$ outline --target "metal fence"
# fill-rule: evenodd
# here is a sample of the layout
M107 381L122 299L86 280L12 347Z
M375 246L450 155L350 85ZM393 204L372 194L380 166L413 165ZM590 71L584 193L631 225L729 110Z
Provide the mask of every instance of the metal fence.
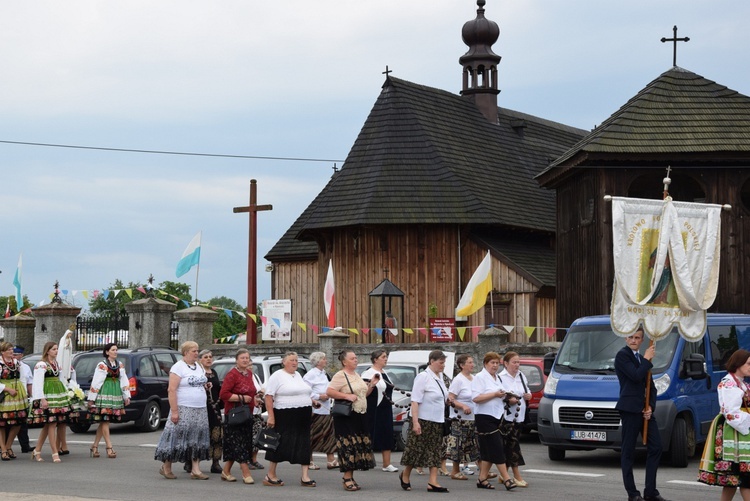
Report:
M75 351L85 351L102 347L108 343L114 343L120 348L129 348L129 315L113 316L79 315L76 321L76 338ZM170 346L176 349L178 348L179 323L173 320L170 325Z

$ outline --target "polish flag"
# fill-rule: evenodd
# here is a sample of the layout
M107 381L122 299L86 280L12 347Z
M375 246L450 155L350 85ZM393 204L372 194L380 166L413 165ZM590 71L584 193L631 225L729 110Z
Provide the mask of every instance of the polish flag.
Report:
M336 320L335 309L334 282L332 264L332 260L330 260L324 288L324 299L325 311L327 319L328 327L333 328L335 327Z
M6 305L6 309L5 311L4 318L9 318L10 316L9 300Z

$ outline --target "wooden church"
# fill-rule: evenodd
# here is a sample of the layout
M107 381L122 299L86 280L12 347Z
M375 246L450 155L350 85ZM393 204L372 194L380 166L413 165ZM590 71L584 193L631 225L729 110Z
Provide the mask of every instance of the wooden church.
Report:
M675 201L731 204L731 211L722 211L720 271L718 295L711 312L750 313L750 281L744 280L745 272L750 272L750 98L726 87L675 65L651 82L591 133L561 156L537 177L541 185L557 193L557 324L567 325L579 316L609 313L613 281L612 235L611 206L602 199L606 195L661 199L666 168L671 166L669 193Z
M271 297L292 300L293 341L310 342L316 335L308 326L325 326L323 291L328 265L332 261L335 286L336 324L350 333L351 342L377 342L372 329L387 327L384 310L388 309L400 331L394 340L409 342L421 340L411 333L428 326L430 317L455 318L455 308L471 276L489 249L492 261L493 291L487 305L457 326L511 325L511 340L526 341L523 326L557 327L555 246L556 208L554 191L540 188L535 177L588 133L579 129L497 106L499 56L491 50L499 35L498 25L484 17L484 0L479 0L476 18L464 24L461 35L469 50L460 58L462 90L457 94L387 76L381 91L343 166L265 257L273 264ZM537 332L532 340L543 340L547 336ZM376 292L391 291L383 297Z

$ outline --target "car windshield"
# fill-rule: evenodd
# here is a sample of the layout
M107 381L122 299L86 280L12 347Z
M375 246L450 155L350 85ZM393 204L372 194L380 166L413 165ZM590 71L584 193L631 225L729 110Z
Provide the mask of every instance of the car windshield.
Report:
M625 339L615 334L608 325L597 325L593 326L575 326L571 327L564 340L555 362L556 370L561 372L614 373L614 362L616 354L625 344ZM675 328L669 335L657 343L656 355L653 362L655 372L662 372L669 366L676 348L679 335ZM645 352L650 340L646 338L641 346L641 353Z

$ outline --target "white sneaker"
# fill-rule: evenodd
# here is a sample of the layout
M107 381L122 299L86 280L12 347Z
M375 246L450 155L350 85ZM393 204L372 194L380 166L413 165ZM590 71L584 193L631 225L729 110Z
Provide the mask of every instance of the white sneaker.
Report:
M399 469L391 464L386 467L384 467L383 466L382 471L387 472L398 472L399 470Z
M461 470L464 475L474 475L475 472L470 467L466 466Z

